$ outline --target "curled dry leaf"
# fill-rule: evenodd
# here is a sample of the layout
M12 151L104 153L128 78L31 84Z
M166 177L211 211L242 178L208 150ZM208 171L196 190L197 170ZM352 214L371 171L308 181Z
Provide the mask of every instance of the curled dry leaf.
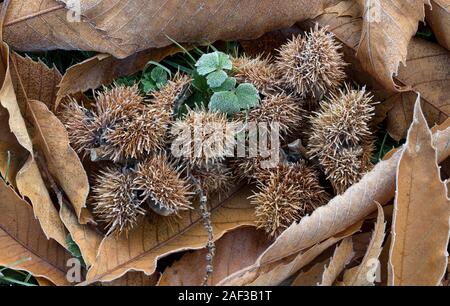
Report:
M417 31L419 21L423 21L425 17L425 5L429 4L429 0L412 0L408 1L400 0L358 0L363 13L363 22L362 33L359 44L357 55L366 71L370 72L385 87L392 90L405 90L411 88L400 84L396 84L392 76L397 74L400 63L406 64L406 59L408 48L408 44Z
M401 156L397 172L397 188L392 230L392 242L390 252L389 270L391 270L389 282L390 285L440 285L446 271L448 256L447 248L449 240L450 226L450 201L447 195L446 185L441 181L439 167L437 163L436 150L432 142L432 136L422 112L419 101L415 105L414 120L408 134L407 142Z
M0 179L0 244L2 247L2 252L0 252L0 266L11 266L15 269L24 270L35 276L45 278L58 285L67 285L69 284L66 278L66 263L70 256L62 247L52 240L48 240L34 216L33 211L30 205L19 197L14 191Z
M347 237L336 248L332 258L329 264L325 269L323 276L322 274L321 286L332 286L333 284L344 269L346 265L350 262L354 255L353 245L351 237Z
M316 264L307 271L303 272L300 273L292 283L291 286L316 286L321 282L323 273L324 273L326 267L329 263L331 259L327 259L327 260L320 262Z
M139 0L135 1L101 0L92 5L92 0L79 0L80 15L67 9L70 0L40 0L29 2L18 0L11 0L4 26L6 41L16 49L31 51L37 50L66 49L92 50L113 55L118 58L124 58L144 49L165 47L171 44L170 38L180 43L191 42L213 42L217 40L230 40L255 38L271 30L288 27L298 21L313 17L321 13L323 9L338 0L322 0L318 1L300 0L258 0L212 1L194 0L181 2L177 0L155 1Z
M361 229L362 221L351 226L347 229L320 243L315 244L311 248L280 260L266 265L260 269L254 269L254 265L233 274L221 281L218 285L235 286L249 285L256 286L271 286L278 285L296 273L301 269L310 263L326 250L343 239L351 236Z
M427 8L426 15L426 20L430 25L436 37L440 44L448 50L450 50L450 0L431 0L432 8Z
M19 159L13 161L13 170L7 179L16 185L22 196L27 197L36 204L33 207L35 215L38 218L46 237L55 239L61 245L66 246L66 231L58 217L58 213L54 207L44 182L41 176L37 165L34 159L32 140L22 113L27 110L27 101L23 99L18 100L13 82L13 74L17 75L16 71L16 67L11 59L9 47L4 42L0 45L3 82L0 91L0 102L3 108L0 109L1 117L10 119L7 121L1 121L1 129L5 131L11 131L11 133L1 133L6 137L4 140L6 144L13 144L11 149L7 146L2 146L2 172L5 173L8 169L10 159L7 156L8 151L14 153L11 157ZM22 98L26 96L22 91ZM4 13L4 6L1 12ZM15 178L10 176L15 174ZM24 148L20 149L19 145Z
M262 273L272 264L284 260L324 240L344 230L353 224L363 219L377 209L377 202L384 206L394 197L395 189L396 170L402 152L401 148L391 154L390 158L377 164L372 171L365 175L360 182L352 186L343 194L332 199L327 205L320 207L310 216L304 217L298 224L294 224L282 234L278 238L258 259L252 266L237 272L227 278L225 284L249 284ZM450 154L450 148L448 144L450 140L450 120L448 120L439 127L434 130L433 141L438 153L438 161L442 163Z
M230 232L226 234L216 242L216 250L214 260L214 269L208 283L210 285L214 285L231 274L252 264L259 256L270 244L265 232L252 227L244 227ZM159 286L197 286L202 284L206 267L206 262L205 257L207 253L207 249L204 249L185 254L182 258L164 271L159 282Z
M192 210L180 213L180 217L171 224L166 220L159 218L144 221L140 226L129 232L128 236L123 235L119 237L113 236L106 237L101 243L97 258L88 273L86 283L111 281L123 275L130 270L141 271L149 275L154 273L157 260L166 255L184 250L201 249L206 245L208 236L202 224L202 219L197 210ZM255 219L253 207L248 199L250 192L247 187L233 192L227 197L220 199L211 199L211 218L213 229L214 239L218 239L228 231L246 225L254 225Z
M60 217L63 223L69 232L73 240L79 248L85 263L89 267L95 262L99 246L104 236L94 228L87 224L83 225L79 223L78 219L74 211L63 201L60 208Z
M62 99L68 95L86 91L90 89L94 89L100 86L109 84L119 77L131 75L140 70L150 61L160 62L163 58L181 51L177 46L169 46L164 48L147 50L136 53L124 59L118 59L110 55L104 54L97 55L82 62L74 65L68 69L58 86L57 98L55 108L57 108Z
M383 208L378 203L378 215L373 234L365 255L359 266L353 268L346 271L344 275L344 284L347 286L363 286L374 285L375 277L374 272L376 274L379 263L378 259L382 251L382 245L384 240L385 234L386 224L385 222Z
M399 93L394 91L385 89L382 84L369 76L374 76L373 71L366 72L361 62L355 55L360 40L363 24L361 8L353 1L343 1L335 6L326 9L325 13L310 22L305 22L301 27L309 27L316 22L323 26L327 26L344 45L345 60L350 63L352 68L347 71L350 76L361 83L369 85L379 101L385 101L377 106L377 122L382 122L387 115L387 130L392 137L397 140L403 139L412 121L413 110L416 99L416 91L420 92L423 105L424 112L430 124L441 124L450 114L450 95L448 89L450 85L450 53L436 44L424 41L418 38L413 38L408 46L408 54L406 60L406 65L399 68L398 75L394 78L396 83L412 88L413 90Z

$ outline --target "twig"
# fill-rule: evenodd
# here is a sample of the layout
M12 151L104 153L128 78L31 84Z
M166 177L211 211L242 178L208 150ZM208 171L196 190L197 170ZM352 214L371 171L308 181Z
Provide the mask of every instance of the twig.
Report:
M215 247L212 224L210 217L211 215L208 208L207 201L207 197L204 193L201 183L201 181L192 175L190 170L188 169L189 176L196 187L200 200L200 208L201 214L203 221L204 226L207 232L208 236L206 260L207 262L205 275L203 281L202 286L208 286L208 281L213 272L213 261L215 253Z

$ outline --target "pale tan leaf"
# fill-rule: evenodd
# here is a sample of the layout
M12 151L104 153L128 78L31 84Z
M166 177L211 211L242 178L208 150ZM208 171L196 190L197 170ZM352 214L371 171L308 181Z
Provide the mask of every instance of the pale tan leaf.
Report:
M160 274L159 272L156 272L150 276L147 276L144 272L130 271L120 278L110 282L103 282L101 286L154 286L157 284Z
M118 58L124 58L142 50L164 47L172 43L168 37L180 43L199 42L213 42L217 40L231 40L256 38L271 30L289 27L295 22L316 16L322 12L324 8L339 1L335 0L310 1L306 0L234 0L230 1L214 0L210 1L198 0L183 1L175 0L159 0L155 1L139 0L132 1L110 0L99 0L94 3L89 0L79 0L79 7L81 14L81 21L76 23L77 11L68 11L65 4L70 0L39 0L33 1L11 0L5 24L5 40L17 50L28 51L58 49L74 49L94 51L111 54Z
M109 236L102 241L96 262L92 266L87 275L87 283L111 281L131 270L145 272L148 276L155 272L157 260L169 254L185 250L200 249L206 245L207 239L207 233L202 223L202 219L197 210L180 213L181 218L177 219L175 224L170 224L162 218L157 218L152 222L144 222L126 236ZM252 193L246 188L231 193L228 197L211 199L211 215L214 237L217 240L227 232L236 228L247 225L254 225L255 218L254 209L247 198Z
M363 12L363 27L357 54L365 70L370 72L386 88L393 90L405 90L411 88L402 84L395 83L392 75L397 75L400 63L406 64L408 45L411 39L417 31L419 22L425 19L425 5L429 4L429 0L358 0Z
M426 14L426 18L432 29L440 44L448 50L450 50L450 0L431 0L432 7L427 9Z
M66 246L66 231L59 218L34 159L34 154L32 146L32 141L22 113L27 111L27 101L22 98L26 95L21 95L22 99L19 100L14 87L12 74L16 74L16 67L10 57L9 49L7 45L2 43L1 47L2 66L3 84L0 93L0 100L4 108L0 108L1 117L10 119L0 121L2 131L11 131L11 133L2 133L2 140L7 145L2 145L2 172L5 173L8 167L8 151L14 153L11 157L13 166L8 178L18 189L22 196L26 197L35 203L33 209L36 217L38 218L46 237L54 239L64 246ZM7 66L3 66L5 62ZM11 148L8 144L12 144Z
M14 73L16 72L21 78L21 84L23 87L23 91L21 90L16 91L17 99L20 101L26 101L26 99L33 100L37 100L43 102L49 109L53 109L56 100L57 86L61 81L62 77L59 71L55 67L50 68L41 61L35 61L28 57L23 57L13 51L11 54L11 59L14 65L16 71L12 72L14 81ZM26 97L20 96L25 93Z
M436 151L432 143L432 136L422 112L419 101L415 105L414 120L408 134L408 138L399 163L397 175L397 187L392 234L393 239L391 245L389 267L392 273L389 285L440 285L446 271L448 257L447 246L449 241L450 225L450 201L447 196L447 190L440 178L439 168L437 164Z
M150 61L158 62L167 56L173 55L181 50L177 47L171 46L159 49L153 49L142 51L124 59L118 59L110 55L104 54L97 55L82 62L74 65L67 70L58 86L57 99L55 109L62 99L67 95L73 94L86 91L90 89L94 89L100 86L109 84L119 77L131 75L140 70Z
M271 286L278 285L296 273L301 269L310 263L326 250L343 239L352 235L356 232L359 231L362 225L362 221L351 226L344 231L320 243L314 245L308 249L292 255L275 262L269 263L258 269L253 265L246 268L231 275L220 282L219 285L234 286L252 285L253 286ZM279 252L283 252L281 249Z
M70 258L67 252L53 240L48 240L42 231L40 225L34 218L32 209L30 205L17 196L15 192L0 179L0 243L2 251L0 253L0 266L11 266L15 269L28 271L33 275L39 277L43 277L58 285L67 285L69 284L66 278L66 261Z
M344 230L353 224L363 219L377 209L376 202L385 205L395 196L396 169L402 152L402 147L390 155L389 159L382 161L375 166L373 170L364 176L359 183L353 185L343 194L332 199L327 205L320 207L310 216L304 217L298 224L294 224L285 231L258 259L252 266L235 273L227 279L227 284L243 284L250 283L270 265L293 256L330 237ZM450 154L450 118L434 131L433 142L437 149L439 162L445 160Z
M70 209L67 204L63 202L60 208L60 217L63 223L66 227L70 233L73 240L79 247L83 258L87 266L91 266L96 259L98 249L103 238L103 235L99 232L93 226L85 224L80 224L76 215L75 212Z
M21 112L21 106L23 110L27 105L23 103L20 107L15 93L11 75L11 67L9 47L3 42L0 46L1 57L0 66L2 77L2 85L0 91L0 102L4 109L6 109L9 115L9 128L16 138L20 145L32 154L33 151L30 137L26 127L26 124Z
M270 244L269 240L266 233L253 227L244 227L232 231L226 234L216 242L216 250L213 264L214 270L208 281L208 285L214 285L231 274L252 264L259 256ZM197 286L202 284L205 275L206 267L206 261L205 257L207 253L207 249L202 249L186 254L178 261L164 271L159 282L159 286Z
M25 164L17 174L16 178L18 191L19 191L21 195L27 198L32 202L35 215L47 237L54 239L63 246L67 248L67 232L61 220L48 191L44 180L41 175L40 170L35 160L30 156Z
M88 220L82 220L82 211L86 209L86 200L89 190L89 185L86 173L76 152L70 147L67 133L63 125L51 111L44 104L39 101L29 100L29 106L36 132L36 144L44 155L47 162L50 173L67 196L74 208L77 216L82 224L86 224Z
M379 261L379 257L382 251L382 246L384 239L386 226L383 209L381 205L377 205L378 207L378 215L373 234L369 245L366 253L360 265L354 268L347 270L344 275L344 284L347 286L365 286L374 285L375 277L373 274L377 272Z
M37 150L45 159L49 172L63 191L73 206L81 223L85 224L88 220L83 219L84 214L82 213L86 208L86 200L89 189L88 179L85 171L75 151L70 147L67 133L63 125L55 115L49 110L47 105L53 106L56 99L56 87L61 77L57 71L50 69L41 62L35 62L30 58L24 58L13 53L11 56L13 65L12 74L15 87L19 103L27 104L27 108L23 112L23 116L30 124L29 130L33 137L34 150ZM33 100L35 97L46 101L46 105L40 100ZM31 186L24 188L33 189L32 182L27 181ZM26 192L21 194L27 196Z
M317 286L320 282L322 280L322 276L324 272L326 267L329 263L330 259L326 260L316 264L307 271L305 272L301 272L292 283L291 286Z
M344 269L346 265L350 262L354 255L353 244L351 238L345 238L336 249L332 258L329 265L325 269L320 285L323 286L332 286L333 284Z

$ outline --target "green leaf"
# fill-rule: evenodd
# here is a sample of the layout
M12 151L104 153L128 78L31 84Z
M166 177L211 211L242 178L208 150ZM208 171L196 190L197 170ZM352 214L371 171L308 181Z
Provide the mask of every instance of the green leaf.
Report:
M236 89L236 95L238 99L238 105L239 105L241 109L246 109L258 106L260 101L260 98L258 90L254 87L254 85L247 83L243 83L245 84L240 84Z
M194 88L201 92L207 92L209 89L209 87L207 83L206 77L205 77L201 75L194 71L192 84Z
M204 76L217 70L220 69L219 55L217 51L212 53L202 55L196 64L197 70L199 74Z
M212 73L208 74L207 78L207 82L208 84L211 88L215 88L219 87L224 84L225 81L227 80L228 76L226 72L222 70L219 70Z
M219 65L220 69L227 70L231 70L232 68L232 62L230 59L229 55L222 52L217 52L219 57Z
M141 81L142 89L145 93L149 93L158 89L157 85L153 80L149 79L144 79Z
M202 55L199 60L196 64L197 70L200 75L207 75L215 71L224 70L232 70L232 63L229 56L222 52L216 51L214 52Z
M240 108L238 104L238 98L233 91L225 91L223 92L215 92L211 98L209 105L209 110L215 112L221 112L229 114L234 114L238 112L239 112Z
M216 92L227 91L231 91L235 89L237 81L236 82L236 78L232 77L230 77L226 79L226 80L221 86L216 88L212 88L213 91Z
M158 66L154 68L151 73L151 77L156 84L164 86L167 83L168 79L168 73L161 67ZM160 87L159 85L158 88Z

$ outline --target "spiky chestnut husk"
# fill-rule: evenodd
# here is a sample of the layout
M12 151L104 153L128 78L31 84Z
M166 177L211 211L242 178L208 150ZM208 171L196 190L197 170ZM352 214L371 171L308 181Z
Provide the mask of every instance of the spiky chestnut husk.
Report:
M201 183L201 187L204 193L208 195L211 195L215 193L225 193L229 191L233 186L235 184L234 180L234 176L231 170L227 166L222 163L218 163L211 166L207 168L201 167L197 167L192 170L192 175Z
M97 137L98 131L101 127L95 120L94 114L83 106L78 104L75 100L71 99L68 103L64 104L60 113L60 118L66 128L72 147L80 154L85 154L85 148L94 148L97 144Z
M165 86L158 91L152 92L151 103L156 109L163 110L172 114L175 105L180 96L186 88L193 80L187 75L177 73Z
M236 123L228 121L226 114L215 112L209 112L204 109L198 108L194 110L190 108L184 118L180 119L173 123L170 133L173 138L172 147L172 154L180 158L191 167L202 167L207 168L212 165L222 162L225 158L231 154L234 148Z
M91 199L93 206L93 212L99 222L103 223L108 232L117 234L126 233L137 225L140 216L145 215L145 209L141 206L142 202L139 198L137 192L133 190L135 176L131 170L124 170L119 167L108 167L94 176L94 182L92 188L92 195Z
M253 59L245 55L232 58L233 70L233 74L239 83L252 83L261 93L266 94L272 93L279 91L277 81L278 77L276 68L269 57L264 57L260 55L254 58Z
M281 85L302 97L311 96L319 98L325 94L329 90L339 87L346 77L344 70L345 64L342 53L340 51L341 45L337 43L332 33L327 33L326 27L319 30L316 24L316 28L303 36L297 36L280 48L276 63Z
M170 113L152 106L144 104L144 99L139 93L137 86L128 87L116 86L97 95L95 109L90 111L79 105L73 99L64 109L62 117L67 128L70 140L77 151L86 155L90 154L93 160L105 159L116 162L132 158L140 158L146 154L161 149L164 144L166 135L171 119ZM71 115L75 109L76 116Z
M298 221L306 215L311 213L318 207L325 204L329 200L329 196L320 184L318 180L318 173L314 170L303 163L285 164L270 170L258 184L258 192L251 197L251 201L256 207L257 224L259 228L263 229L271 236L277 236L292 224Z
M279 124L279 129L283 136L287 135L300 129L302 125L304 113L300 103L297 99L290 95L287 95L283 93L277 94L268 94L262 101L260 106L252 109L248 112L241 112L236 115L236 120L243 122L253 122L257 124L263 123L267 123L269 128L273 128L275 124Z
M374 115L374 104L372 100L372 96L363 88L362 90L354 90L346 86L344 91L340 90L339 93L330 95L327 101L322 102L320 111L314 113L314 117L311 118L311 133L308 144L308 154L313 158L317 158L325 173L338 194L342 193L353 184L359 181L364 174L370 170L371 166L371 157L374 150L374 139L372 135L370 123Z
M170 215L177 214L181 211L191 209L191 203L190 199L192 194L191 187L187 180L181 177L181 173L174 163L170 162L166 156L162 154L158 154L149 158L137 165L133 188L138 191L143 201L147 201L152 209L159 214L166 216Z

